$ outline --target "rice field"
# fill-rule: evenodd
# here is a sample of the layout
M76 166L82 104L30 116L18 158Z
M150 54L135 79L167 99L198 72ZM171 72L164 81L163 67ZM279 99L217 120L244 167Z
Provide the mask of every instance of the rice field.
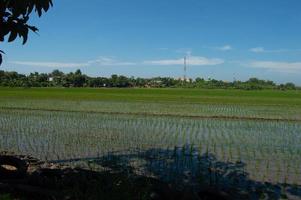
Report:
M147 173L164 176L168 180L179 178L181 173L189 171L189 177L196 182L200 170L200 158L212 156L222 163L243 163L241 170L248 175L249 180L279 184L301 185L301 118L300 93L285 95L276 91L260 100L260 96L264 96L264 91L253 96L243 91L241 96L245 98L250 95L249 100L244 99L242 103L236 103L237 97L233 95L233 99L225 97L227 103L222 103L222 95L212 94L201 95L203 91L189 91L194 98L189 100L189 96L183 100L180 95L185 94L185 90L177 96L173 93L173 100L167 100L162 91L158 89L158 99L154 100L145 97L143 101L137 99L148 90L143 89L135 95L131 94L124 100L111 94L106 89L102 97L103 90L97 90L99 98L92 99L88 89L86 99L82 90L79 96L76 100L76 89L71 96L51 93L46 99L46 91L41 98L35 89L26 91L22 90L22 95L13 90L2 89L0 97L0 151L11 151L22 154L29 154L40 159L67 164L74 166L78 165L95 169L99 167L91 160L102 158L114 158L118 156L123 159L131 160L132 165L141 173ZM215 102L211 103L206 100L215 97ZM271 104L267 104L268 99L273 99ZM286 104L282 102L289 102L292 98L292 102ZM218 168L213 161L212 166ZM174 101L180 98L183 101Z

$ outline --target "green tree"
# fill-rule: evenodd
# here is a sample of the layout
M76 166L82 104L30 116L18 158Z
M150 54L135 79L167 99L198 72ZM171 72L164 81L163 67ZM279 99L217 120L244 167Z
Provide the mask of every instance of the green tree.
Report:
M44 12L48 12L49 8L53 6L52 0L0 0L0 42L4 41L6 36L8 35L8 42L13 42L19 35L23 40L23 44L27 43L28 35L29 31L35 32L39 31L37 27L28 24L30 16L33 12L37 13L40 18ZM4 52L0 50L0 66L3 60L2 55Z
M293 83L289 83L291 82L287 83L284 85L285 89L291 90L295 90L296 88L295 84Z

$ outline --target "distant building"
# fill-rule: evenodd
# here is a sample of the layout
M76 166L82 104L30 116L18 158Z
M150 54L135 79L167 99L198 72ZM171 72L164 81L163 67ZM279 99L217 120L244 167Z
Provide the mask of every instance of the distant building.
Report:
M191 79L182 77L181 77L177 79L184 82L191 82Z
M51 82L55 79L53 77L49 77L48 80L50 82Z

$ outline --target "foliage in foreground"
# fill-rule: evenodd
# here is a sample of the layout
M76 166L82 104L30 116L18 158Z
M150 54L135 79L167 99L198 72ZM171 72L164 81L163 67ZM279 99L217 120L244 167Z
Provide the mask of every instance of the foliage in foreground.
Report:
M6 72L0 70L0 86L17 87L117 87L121 88L140 87L165 88L179 87L194 88L208 88L235 89L252 90L269 89L290 90L301 89L290 83L282 84L278 85L272 81L261 80L256 78L251 78L245 82L239 81L228 82L219 80L211 79L207 80L200 78L185 80L166 77L144 78L138 78L113 75L109 78L103 77L91 77L84 74L78 69L75 73L71 72L66 74L58 70L55 70L51 73L40 73L36 72L28 75L20 74L16 72Z
M6 39L4 38L9 35L8 42L13 42L18 36L23 39L23 44L27 43L29 31L36 32L39 30L36 27L29 24L28 22L32 13L36 12L40 18L44 12L47 12L49 8L53 5L51 0L1 0L0 3L0 42L2 42ZM0 50L0 66L2 63L2 55L4 52Z

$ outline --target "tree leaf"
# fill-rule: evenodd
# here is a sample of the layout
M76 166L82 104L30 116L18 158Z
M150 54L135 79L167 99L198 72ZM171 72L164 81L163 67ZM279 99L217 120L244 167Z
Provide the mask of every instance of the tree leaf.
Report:
M31 4L28 6L27 13L28 15L33 11L34 5L35 4Z
M23 34L22 33L23 41L23 45L27 42L28 36L28 28L24 27Z
M43 8L45 12L47 12L49 8L50 5L48 0L44 0L43 3Z
M33 26L27 26L31 31L35 32L39 31L37 30L39 29Z
M6 54L1 50L0 51L0 67L3 61L3 58L2 54Z
M8 41L9 42L11 42L15 40L17 36L17 32L14 30L13 30L10 35Z

